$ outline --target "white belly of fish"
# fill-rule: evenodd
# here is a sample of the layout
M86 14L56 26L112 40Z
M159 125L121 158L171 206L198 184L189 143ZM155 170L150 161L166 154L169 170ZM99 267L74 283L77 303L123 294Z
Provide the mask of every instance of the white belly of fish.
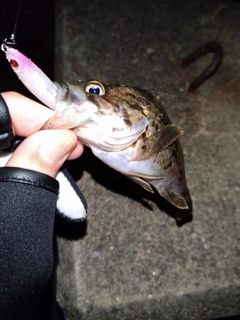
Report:
M159 163L158 165L154 163L154 156L151 159L139 161L131 161L133 150L131 147L121 151L113 152L104 151L94 147L90 146L91 149L94 155L109 166L118 171L126 175L130 175L134 173L142 175L150 176L154 177L158 176L162 176L162 175L159 169Z

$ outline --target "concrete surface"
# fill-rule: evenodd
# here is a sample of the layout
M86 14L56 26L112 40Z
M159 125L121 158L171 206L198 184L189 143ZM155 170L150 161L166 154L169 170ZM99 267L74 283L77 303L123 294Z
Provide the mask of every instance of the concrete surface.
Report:
M74 176L79 178L79 186L85 195L89 206L87 234L84 238L72 241L59 238L58 299L62 307L69 310L68 319L100 320L115 319L169 319L210 319L240 314L240 219L240 153L239 148L240 126L240 63L239 54L240 6L239 1L203 1L199 0L177 1L162 0L144 1L109 1L59 0L56 4L56 81L97 78L110 82L119 82L152 90L159 94L165 103L165 108L173 123L180 125L186 131L181 140L184 150L188 183L193 200L194 208L193 220L179 228L170 213L162 210L162 201L146 192L132 182L107 167L86 151L83 157L71 164ZM206 56L186 71L181 70L180 65L183 58L200 45L210 41L217 41L223 46L224 60L218 73L203 85L193 94L187 94L187 88L190 82L211 60L211 55Z

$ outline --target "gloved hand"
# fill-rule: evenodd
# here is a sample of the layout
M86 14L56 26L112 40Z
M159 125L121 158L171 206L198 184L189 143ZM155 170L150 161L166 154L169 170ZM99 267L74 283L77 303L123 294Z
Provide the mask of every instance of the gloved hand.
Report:
M86 219L87 204L85 199L75 182L66 170L59 170L66 159L73 159L81 155L83 148L77 141L76 136L70 130L50 130L38 131L46 120L50 117L52 111L16 93L4 93L0 98L0 148L2 151L0 154L0 166L5 167L3 176L7 179L27 179L28 183L33 179L33 184L42 183L47 188L46 182L53 177L59 182L59 190L57 204L57 213L67 219L78 221ZM45 181L44 175L51 176ZM6 102L8 103L8 108Z

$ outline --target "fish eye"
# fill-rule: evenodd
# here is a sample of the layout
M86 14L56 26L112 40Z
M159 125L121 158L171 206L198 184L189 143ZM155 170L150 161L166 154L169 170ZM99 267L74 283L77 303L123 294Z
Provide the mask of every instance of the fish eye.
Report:
M88 89L89 93L94 94L100 95L101 91L101 89L97 86L96 85L94 86L89 87L89 91Z
M91 94L100 95L104 95L105 93L105 89L103 85L99 82L88 82L85 86L85 91Z

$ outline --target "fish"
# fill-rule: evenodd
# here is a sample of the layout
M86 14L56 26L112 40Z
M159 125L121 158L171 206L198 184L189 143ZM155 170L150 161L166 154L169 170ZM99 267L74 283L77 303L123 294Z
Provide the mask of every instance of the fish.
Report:
M75 132L80 142L89 147L94 155L110 167L123 174L141 186L149 192L156 190L159 194L175 207L176 219L180 220L192 214L192 202L186 180L183 151L179 139L183 132L177 125L172 124L164 109L162 99L151 91L131 86L106 83L96 79L85 81L80 80L73 83L56 83L52 81L28 58L16 49L5 43L2 48L12 68L22 82L41 102L54 111L53 115L47 120L42 129L69 129Z

